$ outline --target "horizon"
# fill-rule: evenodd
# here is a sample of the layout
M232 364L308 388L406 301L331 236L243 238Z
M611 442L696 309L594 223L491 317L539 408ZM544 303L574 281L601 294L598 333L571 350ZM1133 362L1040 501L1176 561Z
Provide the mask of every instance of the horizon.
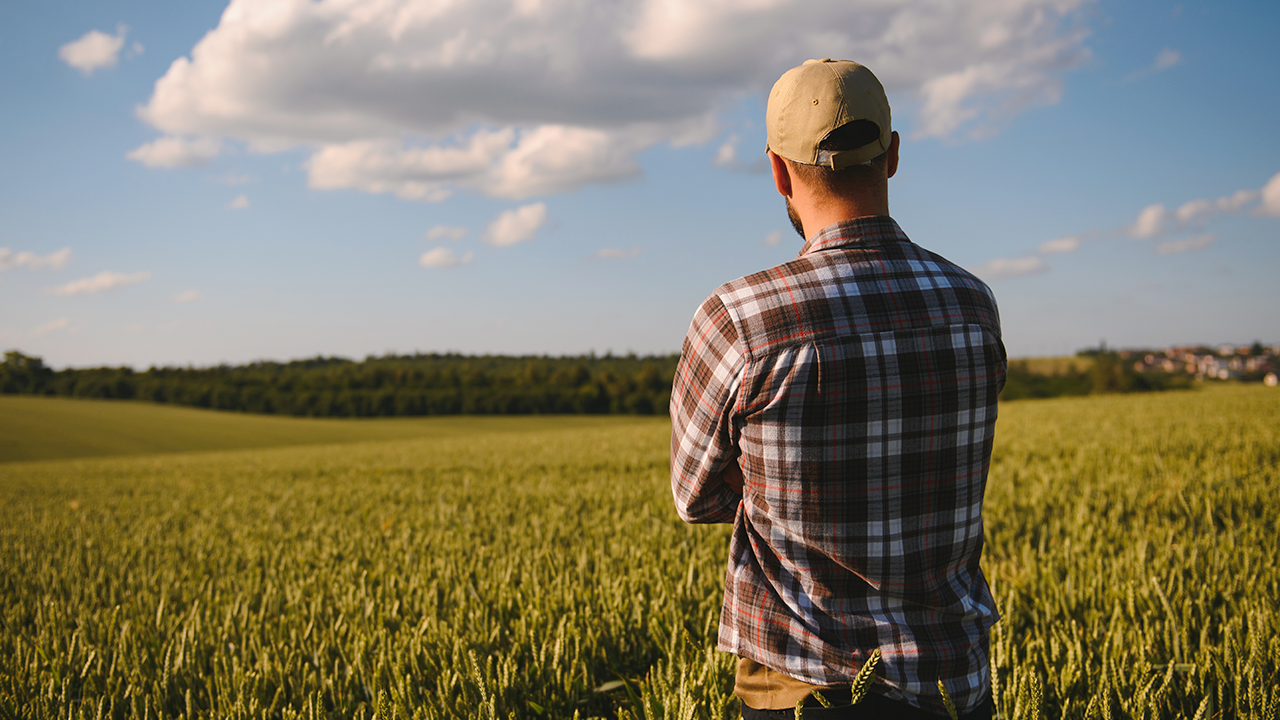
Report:
M0 137L0 294L0 345L59 367L196 367L405 353L571 357L603 353L676 354L697 304L722 282L787 261L800 249L764 164L763 97L780 73L810 57L846 57L866 63L886 85L902 141L902 166L889 188L893 216L913 240L986 280L999 300L1009 358L1062 357L1105 343L1121 349L1280 343L1271 307L1280 259L1280 145L1271 139L1280 96L1258 90L1280 86L1280 7L1270 4L1020 0L941 7L918 0L892 5L787 0L746 8L694 3L682 14L655 0L626 0L588 17L565 0L483 3L432 10L418 0L364 6L209 0L175 6L155 0L61 1L0 6L0 84L10 101Z
M537 353L515 354L497 353L477 354L454 351L414 351L402 353L367 354L362 357L334 355L320 355L283 359L262 357L234 363L220 362L206 364L164 365L157 364L141 365L124 364L114 365L65 365L59 368L46 364L53 371L127 368L134 372L145 372L149 370L184 369L203 370L224 367L236 368L264 364L284 365L320 361L358 364L383 360L400 360L436 357L566 360L583 358L600 360L621 359L649 360L678 357L680 352L637 353L633 352L617 353L607 348L602 354L593 350L577 354L555 354ZM1008 362L1084 357L1103 352L1120 355L1204 349L1216 354L1223 354L1224 348L1232 348L1231 354L1239 354L1259 344L1268 355L1280 356L1280 342L1268 342L1256 339L1247 343L1179 343L1160 347L1112 346L1103 341L1098 347L1084 347L1066 355L1008 356ZM27 358L45 361L41 356L25 353L19 347L3 350L4 355L15 352Z

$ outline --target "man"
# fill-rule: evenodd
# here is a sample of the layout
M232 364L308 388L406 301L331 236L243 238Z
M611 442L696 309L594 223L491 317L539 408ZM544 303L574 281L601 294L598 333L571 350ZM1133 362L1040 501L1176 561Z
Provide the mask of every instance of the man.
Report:
M978 563L984 539L981 512L997 406L1007 367L995 300L985 284L956 265L912 243L888 214L887 183L898 168L899 143L883 88L870 70L851 61L811 60L781 76L769 96L766 122L773 181L804 244L796 260L722 285L698 309L685 340L672 394L672 486L678 512L686 522L733 522L718 647L739 656L735 688L746 718L789 717L802 702L806 717L945 718L949 699L961 718L990 718L989 629L999 616ZM850 683L877 648L882 653L868 697L850 706ZM823 710L813 690L836 708Z

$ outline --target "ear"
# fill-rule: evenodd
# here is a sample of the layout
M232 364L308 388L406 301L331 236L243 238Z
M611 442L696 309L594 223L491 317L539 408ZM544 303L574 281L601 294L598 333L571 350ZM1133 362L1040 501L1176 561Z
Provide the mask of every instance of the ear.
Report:
M891 178L895 175L898 168L899 160L899 155L900 139L897 131L893 131L891 135L891 143L888 150L887 165L887 178Z
M771 151L768 151L773 177L777 191L783 196L788 198L792 196L792 180L788 169L785 162L782 158Z

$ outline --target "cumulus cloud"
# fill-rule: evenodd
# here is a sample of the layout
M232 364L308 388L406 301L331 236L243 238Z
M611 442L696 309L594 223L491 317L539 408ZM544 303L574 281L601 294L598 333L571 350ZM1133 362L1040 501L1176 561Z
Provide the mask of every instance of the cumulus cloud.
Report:
M1062 93L1061 75L1089 58L1082 18L1095 0L1004 0L811 3L801 0L690 3L673 0L627 0L593 5L588 13L577 0L478 0L445 4L426 0L386 0L376 3L310 3L293 0L231 0L216 28L171 65L138 115L168 136L228 138L265 153L301 146L314 150L308 170L313 188L347 188L420 200L440 200L459 187L513 199L571 191L585 184L617 181L639 173L635 154L658 143L707 142L719 132L717 116L742 97L763 95L781 71L810 57L855 57L875 69L900 104L899 117L915 116L918 135L939 136L977 132L1030 105L1056 101Z
M990 280L1034 274L1046 272L1050 267L1039 257L1031 256L1020 258L997 258L971 269L974 274L982 278Z
M193 288L180 293L172 297L171 301L178 304L185 304L199 300L202 296L199 290Z
M776 246L782 243L783 235L783 231L775 230L768 233L763 240L763 244L767 246Z
M228 203L227 208L235 210L250 208L250 202L246 194L241 194Z
M86 295L95 294L120 287L141 283L150 279L151 273L147 271L127 274L110 271L104 271L94 276L77 280L58 286L50 288L46 291L51 294L63 296Z
M1161 204L1153 204L1144 208L1139 214L1135 222L1128 230L1129 235L1135 238L1148 238L1153 237L1163 232L1167 213L1166 208Z
M218 139L210 137L184 138L170 135L145 144L127 153L126 157L151 167L161 167L168 168L194 166L207 163L220 152L221 143Z
M1215 235L1211 233L1207 233L1183 240L1165 242L1158 245L1155 251L1157 255L1161 255L1178 254L1203 250L1213 243L1215 239Z
M98 68L111 68L117 63L119 54L124 44L127 28L120 26L116 35L110 35L95 29L88 32L76 40L63 45L59 48L58 55L68 65L88 75Z
M66 247L44 256L40 256L30 251L13 252L10 248L0 246L0 271L23 267L30 269L60 269L64 267L70 262L72 255L70 248Z
M71 324L70 319L63 317L41 325L32 330L30 335L34 337L43 335L67 329Z
M1039 254L1049 254L1070 253L1075 251L1080 247L1081 239L1079 236L1066 236L1059 238L1047 241L1041 244L1038 249Z
M1264 215L1280 217L1280 173L1276 173L1266 184L1260 191L1261 203L1255 212L1260 215Z
M501 213L489 226L484 240L493 246L504 247L531 239L538 229L545 223L547 216L546 204L540 202L527 205Z
M632 153L644 144L644 133L623 140L600 130L552 125L526 131L481 129L458 143L414 147L390 140L364 140L324 146L307 163L310 187L322 189L352 188L371 193L388 193L410 200L437 201L450 197L452 185L472 188L490 196L513 199L571 191L588 183L617 181L640 173Z
M455 241L459 240L467 234L468 229L464 227L437 225L427 231L424 236L426 240L431 241L447 240L451 241Z
M473 253L469 251L460 257L456 256L452 249L445 247L438 247L422 254L419 259L419 263L422 267L433 268L442 268L451 267L471 262L473 258Z

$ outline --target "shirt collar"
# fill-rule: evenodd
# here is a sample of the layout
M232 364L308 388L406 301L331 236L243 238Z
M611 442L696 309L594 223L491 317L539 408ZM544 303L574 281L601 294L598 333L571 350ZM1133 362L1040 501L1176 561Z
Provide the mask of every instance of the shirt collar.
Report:
M797 257L820 251L856 245L884 244L890 242L911 242L895 221L887 215L880 216L866 216L837 222L827 226L805 243Z

